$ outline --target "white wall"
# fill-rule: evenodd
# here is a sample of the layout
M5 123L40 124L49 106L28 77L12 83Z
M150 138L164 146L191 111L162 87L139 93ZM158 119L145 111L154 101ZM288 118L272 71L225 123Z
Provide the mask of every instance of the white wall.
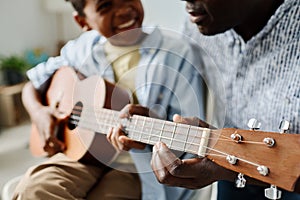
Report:
M75 37L80 34L81 31L73 21L71 12L59 17L53 13L51 13L45 9L44 0L0 0L0 55L22 54L26 49L41 48L50 54L54 54L56 51L56 47L57 41L61 39L68 40ZM149 25L159 25L162 27L175 30L179 30L183 22L185 12L184 9L184 3L179 0L142 0L145 11L145 20L144 24ZM62 24L64 28L62 32L56 29L61 26ZM56 23L60 20L59 24Z
M0 0L0 48L0 55L22 54L26 50L36 48L41 48L50 54L54 54L56 51L56 45L58 40L73 37L80 32L78 28L74 24L70 13L67 17L63 17L66 25L67 25L66 30L72 30L73 35L67 31L67 35L62 37L57 35L56 25L57 19L56 14L46 11L43 0Z
M184 8L185 4L186 3L179 0L142 0L144 7L145 13L145 17L144 24L149 25L159 25L159 26L177 31L181 31L181 27L183 24L186 13Z
M23 52L25 48L26 49L42 45L52 52L53 48L51 44L55 41L54 31L52 27L55 26L55 20L54 16L43 14L44 11L42 9L41 1L37 0L0 0L0 23L1 29L0 46L0 54L8 55L10 54ZM43 39L47 37L47 40Z

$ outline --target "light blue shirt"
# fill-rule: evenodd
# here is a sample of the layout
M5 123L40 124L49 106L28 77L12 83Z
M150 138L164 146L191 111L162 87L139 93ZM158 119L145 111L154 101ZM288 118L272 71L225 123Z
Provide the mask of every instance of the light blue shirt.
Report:
M169 32L163 35L161 30L144 29L150 34L143 41L139 49L141 56L137 70L136 83L136 93L139 103L152 109L163 119L171 120L173 115L176 113L186 116L195 116L204 119L204 99L203 91L204 85L200 73L201 60L195 46L191 46L188 42L184 41L179 37L164 36L168 34L176 35L176 33ZM29 78L37 89L43 85L60 66L71 66L78 70L86 76L97 74L102 76L110 81L114 82L114 75L112 67L105 57L104 45L107 40L94 31L83 33L78 39L69 42L62 48L60 57L51 58L46 62L38 65L27 73ZM177 187L171 187L158 183L150 166L151 154L151 147L149 146L142 151L132 150L131 154L142 181L142 189L143 199L147 199L151 200L156 199L162 200L167 199L173 200L180 199L189 199L194 191ZM191 156L188 153L183 156Z

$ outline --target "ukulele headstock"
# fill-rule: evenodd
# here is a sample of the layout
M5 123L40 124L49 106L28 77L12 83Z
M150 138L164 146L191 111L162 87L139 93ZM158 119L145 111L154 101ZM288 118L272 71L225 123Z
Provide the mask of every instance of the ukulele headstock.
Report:
M213 148L215 150L210 150L207 157L218 164L228 169L264 182L271 184L271 188L266 190L266 195L274 194L274 192L278 192L276 186L291 191L293 191L300 174L300 164L298 160L300 156L299 148L300 144L300 135L294 134L286 134L287 121L282 123L283 127L282 133L269 132L259 131L257 127L260 124L256 121L252 121L252 126L251 130L244 130L229 128L220 129L215 132L219 134L219 136ZM216 153L215 149L220 153Z

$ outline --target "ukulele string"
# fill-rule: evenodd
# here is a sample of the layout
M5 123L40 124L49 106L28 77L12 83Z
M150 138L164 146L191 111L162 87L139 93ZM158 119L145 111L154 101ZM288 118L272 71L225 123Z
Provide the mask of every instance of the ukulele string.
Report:
M106 114L111 115L111 114L116 115L120 114L118 113L120 112L108 109L98 108L94 108L89 111L86 108L85 111L86 111L83 119L79 119L83 117L79 117L81 112L81 110L80 110L75 106L77 108L76 112L72 112L71 119L74 119L75 123L77 121L86 122L84 123L91 121L107 121L108 117L105 117ZM218 140L220 140L232 142L231 138L226 136L220 135L217 131L211 130L211 133L221 137L223 138ZM113 119L113 122L115 122L118 124L111 123L113 124L107 124L106 126L114 127L121 123L122 119ZM202 128L184 124L180 124L180 125L184 125L190 128L191 129L195 129L198 131ZM164 130L156 128L153 130L160 132L160 131L164 131L166 133L172 133L172 131ZM175 126L179 124L177 124L173 122L167 121L165 122L170 123ZM197 139L201 138L200 139L202 138L197 135L193 136ZM105 125L105 123L99 123L99 125ZM140 117L144 118L146 117L140 116L134 116L136 117ZM76 120L74 116L78 116L78 118L76 118ZM179 132L175 134L183 134ZM140 125L138 123L138 121L136 125ZM150 118L148 119L152 119L154 118ZM157 120L159 119L155 119L153 120ZM119 116L115 117L118 118L118 117ZM97 123L99 122L94 122Z
M94 122L100 125L103 125L111 127L115 127L122 123L122 119L119 119L119 117L114 115L119 115L119 111L112 110L103 108L93 108L89 110L85 108L85 110L87 114L84 115L90 119L85 120L79 119L82 117L78 117L75 121L79 121L91 124L90 121L95 121L95 112L96 114L96 121L108 121L109 119L105 117L106 114L114 116L113 117L112 123L106 125L102 123L96 122ZM211 129L211 134L216 135L214 136L219 137L218 141L230 142L234 141L230 138L230 137L219 134L218 130L215 130ZM261 145L265 145L266 144L262 142L252 141L240 141L239 143L257 144ZM196 129L197 131L201 131L201 127L197 127L189 125L184 124L180 124L186 126L190 129ZM75 116L79 116L81 112L78 108L82 109L82 107L75 106L76 110ZM166 133L172 133L172 131L170 131L163 129L157 129L157 128L153 130L160 132L161 131L162 131ZM175 122L166 121L166 123L170 123L173 125L175 124L175 126L179 124L174 123ZM195 139L201 139L201 136L195 135ZM146 117L140 116L134 116L138 118L139 117L144 118ZM183 133L177 132L176 132L177 135ZM136 125L140 125L137 122ZM159 119L155 119L153 120L157 120ZM71 113L74 114L74 112ZM91 112L89 111L92 110ZM152 119L154 118L149 118Z
M85 117L81 117L74 115L72 115L69 119L70 122L75 125L81 125L79 126L90 130L94 130L95 129L89 127L103 126L108 128L113 127L115 127L122 122L121 121L117 116L110 121L112 122L107 122L107 118L103 117L97 118L96 123L95 121L95 117L93 114L90 119L87 119L85 115ZM126 128L126 130L134 133L134 132L139 134L144 133L143 135L156 137L154 136L143 132L137 131L134 129L130 129ZM173 132L164 129L152 128L153 131L159 132L163 131L166 134L170 134ZM195 140L204 138L198 135L194 135L193 137ZM233 142L231 141L233 140L225 138L227 139L217 139L220 141L224 141ZM185 135L185 134L178 132L175 133L178 135ZM168 137L166 137L162 136L163 139L168 139ZM195 143L190 143L195 145L197 144ZM103 122L97 122L98 120ZM217 134L213 132L211 132L214 134ZM215 138L211 138L209 139L213 139ZM176 139L173 140L176 141ZM180 141L178 140L177 140L178 142ZM138 125L140 124L135 124ZM144 129L146 128L141 128Z
M81 113L77 107L76 112L72 112L72 114L70 117L70 123L77 123L74 125L79 125L80 122L84 126L79 126L88 129L92 130L89 125L96 127L107 127L104 129L108 130L111 127L115 127L122 122L119 117L119 113L120 112L102 108L96 109L92 109L92 115L90 111L89 113L84 115L85 117L83 118L75 114ZM161 135L162 136L156 136L151 134L147 134L144 126L146 122L142 121L142 128L140 128L144 131L139 131L135 129L126 128L126 131L133 133L137 133L140 135L148 136L148 140L144 140L140 139L140 142L144 142L154 144L159 141L151 141L151 137L158 137L160 141L165 140L169 140L173 142L182 143L182 140L174 138L170 139L169 137ZM224 138L203 137L205 136L193 135L194 139L198 139L198 140L203 138L209 140L215 140L229 142L234 142L231 138L221 135L216 131L211 130L210 132ZM209 152L204 154L208 156L213 156L226 157L231 155L211 147L207 146L202 147L206 149L219 154ZM235 157L239 160L254 166L261 166L258 164L250 161L239 157ZM151 129L156 131L161 132L172 134L173 132L168 130L151 127ZM183 143L186 145L199 147L199 144L192 141L190 142L187 141ZM265 144L261 142L250 141L242 141L240 142L255 144ZM97 118L95 123L95 111L99 111L100 111L100 115L96 112ZM198 154L198 151L191 150L189 153ZM178 146L176 150L186 151L187 148L180 149ZM110 119L104 116L107 114L112 116ZM186 134L176 132L177 136L179 134L186 135ZM141 124L135 123L135 127ZM195 126L186 125L192 128ZM138 116L138 117L146 118L142 116ZM176 123L171 122L171 123L176 125ZM195 127L198 130L199 127ZM85 113L87 110L85 108ZM138 121L137 119L134 120Z

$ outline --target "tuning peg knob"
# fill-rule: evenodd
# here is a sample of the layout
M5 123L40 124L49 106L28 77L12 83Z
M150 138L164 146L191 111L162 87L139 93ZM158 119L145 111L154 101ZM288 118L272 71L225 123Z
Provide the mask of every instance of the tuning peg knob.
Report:
M261 123L257 120L253 118L249 120L247 126L248 124L248 126L251 130L255 130L260 129Z
M282 198L281 197L281 191L277 189L278 188L274 185L271 185L271 187L266 189L265 190L265 196L266 198L274 200Z
M235 182L237 188L244 188L246 184L246 179L244 178L244 174L240 173L239 173L237 178Z
M281 121L279 128L280 132L281 133L286 133L289 129L290 125L289 121L285 120Z

